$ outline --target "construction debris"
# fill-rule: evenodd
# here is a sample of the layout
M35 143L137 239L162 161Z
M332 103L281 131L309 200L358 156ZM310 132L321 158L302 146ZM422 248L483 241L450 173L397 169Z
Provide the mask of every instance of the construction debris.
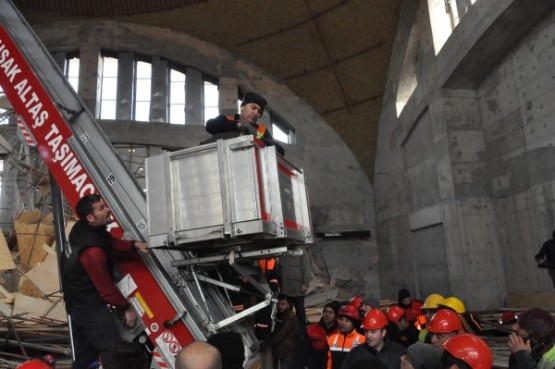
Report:
M48 353L53 354L63 362L70 362L71 355L67 317L60 287L57 256L54 241L54 228L51 214L44 215L39 209L28 212L23 212L13 224L18 246L10 250L4 236L0 236L0 338L0 358L0 368L14 368L17 364L29 359L43 356ZM11 283L2 283L9 279ZM4 278L7 274L11 278Z

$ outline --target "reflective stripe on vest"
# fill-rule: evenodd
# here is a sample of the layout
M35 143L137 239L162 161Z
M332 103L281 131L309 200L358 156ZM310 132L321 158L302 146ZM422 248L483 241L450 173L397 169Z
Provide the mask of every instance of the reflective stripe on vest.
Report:
M258 126L256 138L258 139L262 139L264 136L266 132L267 128L266 126L259 124ZM271 270L270 268L269 270Z
M276 263L276 259L275 258L272 258L268 259L261 259L259 260L259 264L260 268L263 273L267 271L273 271L275 267Z

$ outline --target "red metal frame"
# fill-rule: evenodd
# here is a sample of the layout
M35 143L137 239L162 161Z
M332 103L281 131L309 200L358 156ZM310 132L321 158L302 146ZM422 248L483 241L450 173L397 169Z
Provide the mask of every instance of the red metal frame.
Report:
M22 118L35 140L39 153L47 165L69 204L73 207L82 196L98 192L93 180L69 143L69 139L73 136L68 124L17 46L13 41L4 27L0 24L0 84L14 109ZM167 297L141 259L137 258L119 262L117 266L121 275L129 274L138 287L127 293L139 311L147 333L153 344L161 350L172 367L174 362L173 354L182 346L194 340L190 332L181 319L168 328L164 327L164 322L174 319L176 312ZM121 237L123 233L120 227L112 227L110 231L115 237ZM167 342L167 338L173 338ZM163 341L162 345L157 344Z

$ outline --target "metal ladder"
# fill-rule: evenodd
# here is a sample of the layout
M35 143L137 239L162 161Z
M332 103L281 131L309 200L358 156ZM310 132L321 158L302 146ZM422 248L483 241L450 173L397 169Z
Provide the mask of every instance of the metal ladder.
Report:
M0 84L17 113L22 116L37 143L37 147L68 202L73 206L83 194L97 192L101 194L112 210L123 232L131 239L147 240L146 203L143 192L127 169L122 163L94 118L69 84L44 46L10 0L1 0L0 5ZM205 340L208 335L221 328L232 329L241 332L246 346L256 349L256 341L252 330L239 320L252 311L236 317L221 287L226 287L204 275L197 267L192 266L184 272L172 266L172 262L194 258L191 254L177 250L154 249L147 255L141 257L143 263L123 266L124 272L137 283L137 293L133 295L135 308L149 307L145 315L154 316L146 322L143 318L143 328L167 366L173 368L175 351L192 340ZM169 332L177 344L160 347L162 332ZM271 302L270 289L266 286L260 291L267 297L257 309L263 308ZM131 333L132 338L137 338L142 332ZM272 360L264 360L263 367Z

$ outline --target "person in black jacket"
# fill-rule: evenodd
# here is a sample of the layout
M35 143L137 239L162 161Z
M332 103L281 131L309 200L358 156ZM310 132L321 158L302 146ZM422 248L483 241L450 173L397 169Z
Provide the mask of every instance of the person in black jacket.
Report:
M264 340L260 345L261 350L271 348L274 361L274 367L282 369L291 369L295 368L295 356L299 350L301 343L301 333L299 321L292 310L292 304L290 300L287 296L281 294L278 297L276 324L275 330L268 336Z
M519 314L517 320L513 325L514 332L510 334L508 341L508 345L511 352L509 359L509 369L532 369L555 368L555 321L549 312L540 308L531 308Z
M106 228L112 221L112 212L99 195L94 194L82 197L77 203L76 212L80 219L72 228L69 235L69 243L61 259L60 269L66 309L71 319L71 331L75 360L72 369L88 369L97 359L99 354L103 356L109 351L114 349L121 341L120 333L108 306L108 304L120 312L126 326L133 327L136 323L137 317L133 308L117 287L114 272L116 253L133 255L136 250L148 253L147 244L143 242L120 240L110 235Z
M536 261L538 262L538 266L541 267L547 268L549 275L552 280L553 285L555 288L555 229L552 233L552 238L548 240L543 244L541 249L535 256Z
M274 140L266 126L256 123L262 115L267 104L266 99L258 93L252 92L246 92L243 97L239 114L232 116L219 115L218 117L211 119L206 122L206 130L213 137L200 143L203 144L214 142L220 139L227 139L249 134L262 141L265 146L275 146L278 153L284 156L284 150L282 146Z
M387 332L386 328L388 320L385 314L380 309L371 309L366 315L361 326L364 329L366 342L358 346L351 350L343 362L341 369L353 369L354 364L358 361L377 358L390 369L401 369L401 357L406 354L406 348L395 342L385 340Z

